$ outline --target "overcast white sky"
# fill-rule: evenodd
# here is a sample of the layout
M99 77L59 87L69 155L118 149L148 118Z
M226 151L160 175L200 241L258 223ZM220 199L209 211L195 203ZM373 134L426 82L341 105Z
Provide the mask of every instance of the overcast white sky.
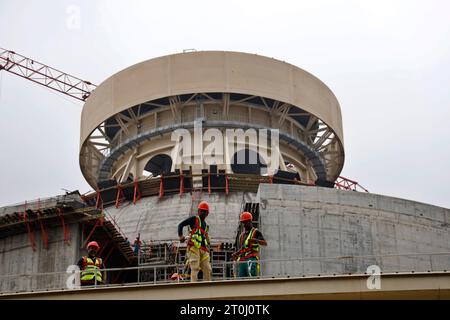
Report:
M97 84L118 71L138 62L163 55L181 52L185 49L240 51L268 56L291 63L315 75L331 88L340 102L343 117L346 158L342 175L357 180L371 192L424 202L450 208L450 0L403 1L388 0L360 1L313 0L309 1L211 1L110 1L23 1L0 0L0 47L12 50ZM63 193L62 188L86 192L90 190L81 173L78 162L80 118L82 103L3 71L0 75L0 206ZM79 28L73 15L80 11Z

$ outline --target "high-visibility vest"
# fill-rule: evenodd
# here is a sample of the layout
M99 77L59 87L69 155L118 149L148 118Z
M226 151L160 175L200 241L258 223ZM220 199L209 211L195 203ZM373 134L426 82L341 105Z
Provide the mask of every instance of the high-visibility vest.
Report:
M208 233L209 227L205 220L205 229L201 228L201 220L199 216L196 216L196 220L194 228L191 230L190 235L190 240L188 244L188 246L193 246L198 249L201 249L205 251L209 251L208 247L207 249L208 243ZM204 240L205 246L202 246L202 237Z
M241 233L240 240L240 248L241 248L238 253L239 256L237 260L239 261L241 260L245 260L251 257L255 257L259 259L259 243L253 242L250 246L249 244L249 240L255 238L255 235L257 230L256 228L252 228L249 233L247 237L245 239L245 231Z
M83 259L83 268L81 272L81 275L80 280L83 281L95 281L94 278L99 283L103 282L102 281L102 274L100 270L102 265L102 259L100 258L95 258L95 262L89 257L84 256Z

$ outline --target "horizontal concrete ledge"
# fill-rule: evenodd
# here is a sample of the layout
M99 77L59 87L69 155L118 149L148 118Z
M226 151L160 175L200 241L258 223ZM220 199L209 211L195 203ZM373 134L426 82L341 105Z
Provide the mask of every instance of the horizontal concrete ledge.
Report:
M8 294L0 295L0 299L64 299L75 300L80 299L149 300L156 299L165 300L188 299L337 299L450 299L450 273L431 272L430 273L386 274L381 275L381 289L368 289L367 284L370 275L347 275L262 279L236 280L190 283L147 284L127 286L41 292Z

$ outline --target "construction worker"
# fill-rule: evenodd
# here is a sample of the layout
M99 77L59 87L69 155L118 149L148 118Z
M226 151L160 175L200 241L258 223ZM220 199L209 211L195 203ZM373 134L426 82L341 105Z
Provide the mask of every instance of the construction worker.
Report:
M142 243L142 241L140 239L140 233L138 233L138 235L134 241L133 245L134 249L134 253L137 257L139 254Z
M89 286L97 284L102 284L106 278L105 271L100 271L100 269L105 269L103 262L101 258L96 256L100 247L96 241L92 241L87 244L88 255L83 257L79 260L77 264L81 271L80 278L82 286Z
M191 282L196 282L198 279L198 272L202 270L204 280L209 281L211 280L212 267L211 269L209 250L208 248L210 241L208 231L209 228L205 220L209 213L209 206L206 201L202 201L198 206L198 215L192 216L181 222L178 226L178 234L180 242L183 243L186 239L183 235L183 229L185 226L189 226L191 230L188 239L186 254L191 271Z
M254 228L252 222L253 218L251 212L242 212L240 216L240 223L243 223L244 229L239 238L239 251L232 255L233 259L239 262L238 267L238 277L250 277L259 276L260 272L259 260L260 258L259 253L260 249L260 245L264 246L268 245L262 234L258 229Z

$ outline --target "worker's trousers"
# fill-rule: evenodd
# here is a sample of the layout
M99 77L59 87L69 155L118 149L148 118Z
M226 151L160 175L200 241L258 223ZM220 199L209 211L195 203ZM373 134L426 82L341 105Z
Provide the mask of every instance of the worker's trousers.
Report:
M212 270L210 262L210 258L209 253L203 250L194 247L190 247L187 251L187 255L191 272L191 282L196 282L198 279L198 272L202 269L203 276L203 280L211 281L211 276Z
M259 276L259 262L257 258L255 257L251 257L243 261L239 261L238 266L238 277L254 277Z

